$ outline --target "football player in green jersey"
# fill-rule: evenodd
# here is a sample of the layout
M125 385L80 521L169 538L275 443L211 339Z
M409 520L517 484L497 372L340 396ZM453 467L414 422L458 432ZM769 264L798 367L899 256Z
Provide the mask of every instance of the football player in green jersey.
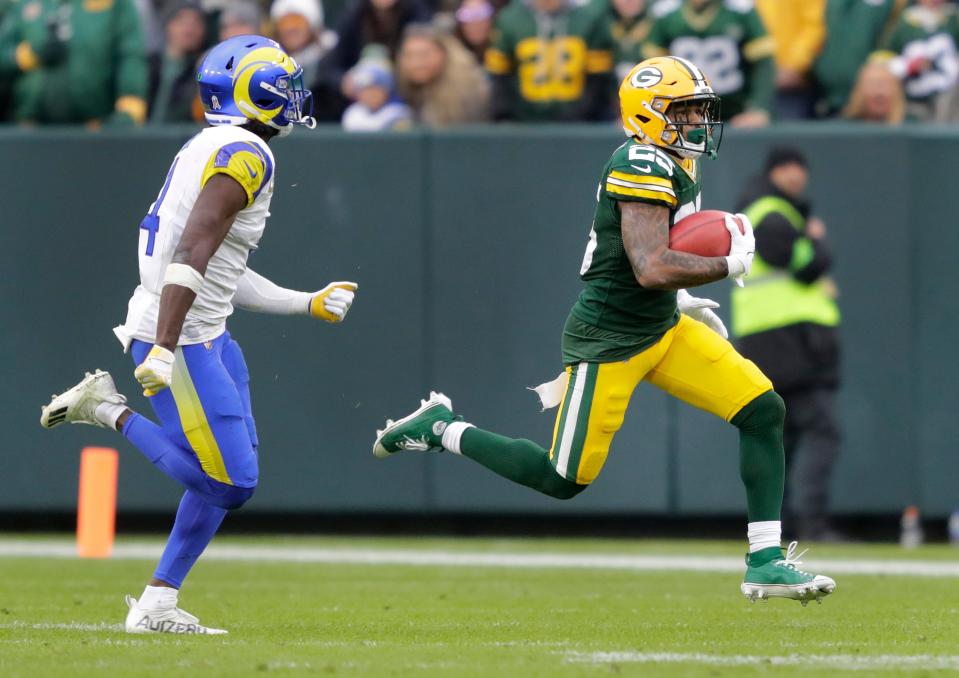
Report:
M672 54L701 65L716 92L723 100L723 112L734 126L761 126L767 124L774 91L775 70L773 41L766 31L750 0L663 0L653 6L654 24L643 50L643 56L648 57Z
M740 284L751 268L755 241L747 217L738 215L746 230L742 233L731 214L726 220L732 243L728 256L703 257L669 249L669 229L677 221L699 210L701 186L699 157L716 154L720 139L719 100L701 69L685 59L669 56L646 60L629 71L619 90L623 127L629 139L614 152L603 173L595 215L581 271L585 285L568 318L563 334L564 372L555 380L536 388L545 407L559 406L551 448L478 429L453 413L449 398L434 392L417 410L379 430L373 452L380 459L404 450L447 451L470 458L502 476L556 498L569 499L585 489L599 474L636 386L643 380L690 404L723 418L740 431L740 471L747 493L749 554L742 592L751 599L786 596L805 603L833 592L835 581L796 569L795 541L782 553L780 517L784 484L783 401L757 366L736 353L719 318L711 310L716 302L692 297L683 289L731 277Z

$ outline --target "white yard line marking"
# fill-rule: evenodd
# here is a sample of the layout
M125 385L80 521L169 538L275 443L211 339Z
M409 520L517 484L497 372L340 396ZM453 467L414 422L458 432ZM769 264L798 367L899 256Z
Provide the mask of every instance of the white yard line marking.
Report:
M124 627L120 624L96 623L37 623L14 622L10 623L0 624L0 630L71 630L91 632L98 632L102 631L111 632L115 632L122 631Z
M635 571L741 572L744 567L742 558L726 556L705 557L670 555L635 555L448 551L428 549L400 549L270 546L212 545L203 555L204 560L259 561L340 564L469 567L621 570ZM804 567L830 574L881 575L920 577L959 577L959 562L939 561L820 559ZM0 540L0 557L76 558L76 548L70 541ZM162 544L117 544L112 557L117 560L157 559L162 551Z
M874 655L870 656L848 655L790 655L774 656L752 655L718 655L702 653L667 653L622 651L618 652L566 652L566 661L571 663L614 664L620 663L663 664L691 664L722 666L738 666L761 665L818 667L845 670L955 670L959 669L959 656L915 655Z

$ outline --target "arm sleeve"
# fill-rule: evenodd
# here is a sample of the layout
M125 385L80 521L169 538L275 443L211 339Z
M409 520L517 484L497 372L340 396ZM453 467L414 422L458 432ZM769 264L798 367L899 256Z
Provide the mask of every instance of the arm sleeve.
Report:
M586 62L585 66L586 74L583 97L584 105L582 119L593 121L599 121L609 118L610 104L610 94L614 91L613 80L613 40L608 23L604 17L597 17L587 48Z
M214 174L225 174L237 181L247 194L247 208L251 205L264 187L268 185L272 174L272 164L267 155L252 142L236 141L225 145L215 151L210 157L201 175L201 189Z
M22 70L22 59L17 58L18 47L21 41L18 18L19 12L13 12L8 8L5 16L0 19L0 76L11 78Z
M744 60L748 65L747 70L749 80L748 85L747 109L770 111L775 87L775 62L773 57L775 44L772 37L767 33L756 11L752 9L745 17L746 36L742 48Z
M829 271L832 265L832 258L830 249L824 240L801 237L797 241L797 245L794 249L792 267L794 277L801 282L808 284L812 283ZM808 243L808 246L798 246L803 242ZM804 259L808 259L808 263L803 263Z
M512 46L502 21L498 20L494 28L490 44L484 55L484 64L488 73L493 76L505 76L513 73L515 66Z
M121 0L116 7L115 46L116 88L115 107L117 112L125 113L137 123L143 123L146 118L147 70L144 40L138 14L132 0Z
M778 268L788 268L791 259L794 244L800 237L800 233L780 214L774 212L769 214L760 222L754 226L756 245L756 253L771 266Z
M484 56L484 65L491 78L492 91L491 96L491 110L493 119L497 121L511 120L516 118L515 101L515 87L513 51L507 34L500 16L494 29L491 43Z
M811 283L827 272L831 264L831 255L824 241L811 239L804 236L793 227L785 217L777 213L771 213L755 227L756 251L762 259L775 268L786 269L800 282Z
M255 312L283 315L309 315L309 308L313 294L282 288L251 269L247 268L243 275L239 280L233 300L234 305L240 308Z
M663 23L661 19L654 22L645 42L642 44L641 49L642 58L647 59L668 54L668 39L663 28Z

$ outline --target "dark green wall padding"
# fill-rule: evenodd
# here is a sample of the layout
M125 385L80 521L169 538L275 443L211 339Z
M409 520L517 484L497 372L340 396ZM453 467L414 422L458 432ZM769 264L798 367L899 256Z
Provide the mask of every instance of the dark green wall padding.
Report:
M261 484L248 509L276 511L496 511L554 513L738 514L744 510L734 429L645 385L639 387L605 469L592 488L571 502L557 502L504 481L462 458L411 454L377 462L369 447L384 418L403 414L432 388L445 391L468 420L500 432L547 442L553 421L527 389L560 371L560 329L580 286L578 274L602 166L621 138L611 129L586 127L501 127L432 134L349 136L332 129L298 134L276 143L277 175L272 218L251 267L287 286L313 290L332 280L358 280L359 296L344 326L238 312L229 323L250 364L261 445ZM703 206L729 210L772 144L788 139L808 152L812 168L811 194L835 247L842 296L845 386L841 401L845 446L833 483L834 506L842 513L890 513L916 502L927 515L944 515L959 505L955 391L959 370L952 348L959 333L959 285L955 280L959 230L951 199L959 171L959 133L936 130L890 130L811 124L750 133L728 131L719 160L706 163ZM3 331L0 340L3 371L0 510L66 510L75 504L79 451L84 445L109 445L121 449L120 509L172 511L180 491L116 433L76 425L47 433L38 426L39 404L95 367L110 369L135 408L149 412L110 328L124 319L126 301L137 282L137 225L155 196L175 151L195 130L177 129L93 135L68 130L0 131ZM722 282L701 291L721 301L727 321L729 284Z

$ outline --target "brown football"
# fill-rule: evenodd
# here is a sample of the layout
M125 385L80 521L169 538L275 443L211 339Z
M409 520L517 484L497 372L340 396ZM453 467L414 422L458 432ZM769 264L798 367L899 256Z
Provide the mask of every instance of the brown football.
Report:
M731 237L725 226L725 218L729 213L718 210L704 210L683 218L670 228L669 241L670 249L707 257L714 257L725 256L729 254L731 243ZM734 216L741 232L745 233L745 228L738 218Z

